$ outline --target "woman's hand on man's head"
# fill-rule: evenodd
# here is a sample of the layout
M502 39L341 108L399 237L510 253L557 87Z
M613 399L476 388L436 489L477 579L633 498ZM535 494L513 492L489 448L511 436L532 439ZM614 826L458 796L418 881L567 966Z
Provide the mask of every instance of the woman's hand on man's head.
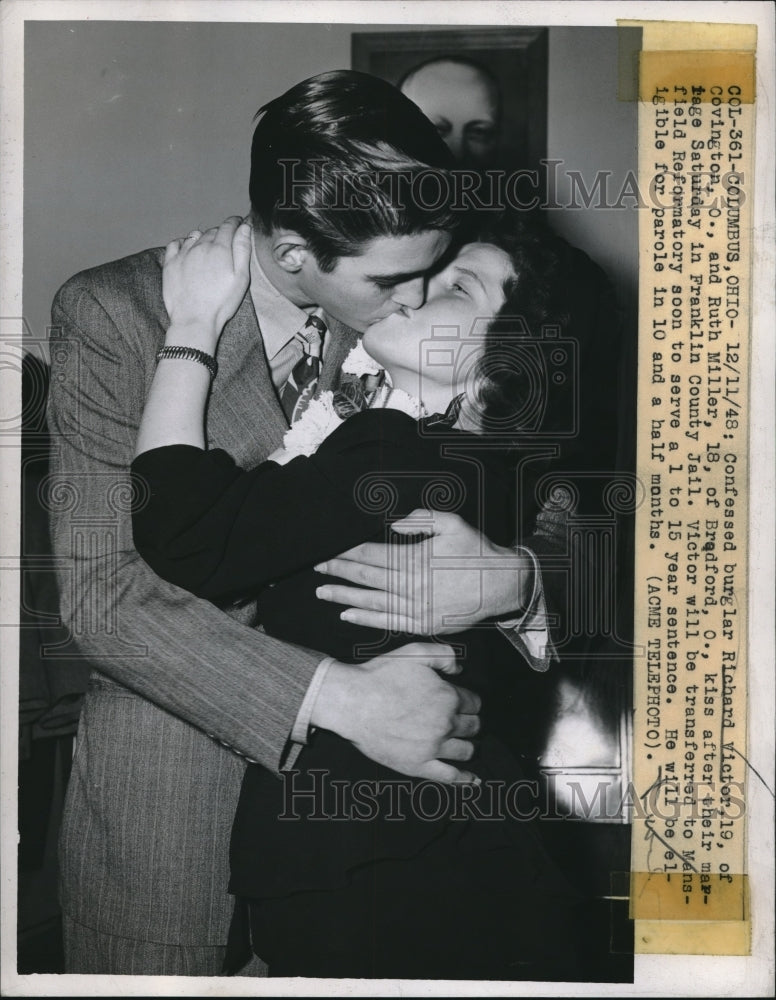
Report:
M249 285L251 247L251 226L237 216L231 216L218 226L203 232L192 230L187 237L174 240L165 248L163 275L163 298L175 335L175 343L199 348L213 354L224 326L239 308Z

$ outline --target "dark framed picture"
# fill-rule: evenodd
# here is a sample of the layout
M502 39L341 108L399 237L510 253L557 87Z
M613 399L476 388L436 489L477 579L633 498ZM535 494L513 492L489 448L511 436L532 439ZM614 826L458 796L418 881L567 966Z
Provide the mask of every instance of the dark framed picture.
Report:
M379 76L401 87L435 123L459 160L470 166L536 169L546 156L547 132L547 29L540 27L470 27L453 29L355 33L352 37L352 68Z

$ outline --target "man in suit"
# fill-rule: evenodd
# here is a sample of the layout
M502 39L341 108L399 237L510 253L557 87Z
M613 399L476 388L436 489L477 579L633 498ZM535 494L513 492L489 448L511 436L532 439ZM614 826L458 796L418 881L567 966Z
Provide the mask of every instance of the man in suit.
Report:
M279 642L255 628L253 605L221 610L157 579L132 548L130 508L142 500L142 484L130 482L129 471L141 411L169 321L162 298L160 250L151 250L75 275L54 299L49 419L56 446L49 494L54 549L59 557L63 617L71 629L70 647L93 668L80 724L61 837L61 888L67 972L123 974L217 974L221 969L233 901L227 894L229 833L246 757L276 771L290 764L312 725L324 726L352 741L367 755L404 773L443 780L472 780L471 774L439 759L467 760L477 726L477 699L439 677L454 664L449 649L420 643L352 668ZM423 275L445 253L455 221L448 210L398 198L385 179L449 165L449 155L434 129L412 103L380 80L343 71L307 80L264 108L252 145L251 199L254 246L251 289L223 334L207 419L208 444L228 450L242 466L256 465L277 447L288 424L279 400L296 360L299 324L315 309L329 319L318 391L336 384L340 363L364 327L376 318L423 302ZM358 206L343 206L320 196L355 169L373 179ZM481 617L515 608L517 585L502 573Z

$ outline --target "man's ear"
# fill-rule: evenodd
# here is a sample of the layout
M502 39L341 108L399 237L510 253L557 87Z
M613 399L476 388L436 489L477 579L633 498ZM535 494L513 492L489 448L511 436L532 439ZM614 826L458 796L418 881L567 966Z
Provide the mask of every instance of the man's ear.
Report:
M296 274L301 270L310 252L307 242L302 236L292 231L284 230L273 235L272 248L273 258L278 267L290 274Z

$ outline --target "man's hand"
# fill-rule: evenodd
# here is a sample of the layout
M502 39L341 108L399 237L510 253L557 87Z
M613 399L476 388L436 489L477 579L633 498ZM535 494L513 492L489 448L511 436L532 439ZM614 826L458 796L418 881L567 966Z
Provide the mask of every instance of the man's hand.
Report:
M316 591L319 598L348 606L341 616L344 620L381 630L426 635L455 633L490 617L505 616L519 611L532 591L533 567L530 559L493 543L456 514L418 510L391 526L395 532L405 534L423 534L430 536L415 545L364 543L314 568L320 572L345 579L358 586L325 583Z
M335 732L352 743L367 757L403 774L448 783L471 783L479 780L471 773L439 759L467 761L474 751L471 739L479 730L480 699L476 694L447 682L440 677L440 673L451 675L461 671L449 647L428 643L413 643L377 657L362 665L350 665L334 662L328 669L312 713L312 724Z
M251 250L251 226L232 215L219 226L203 232L194 229L186 238L172 241L165 249L163 273L163 299L172 324L178 332L187 328L202 329L206 338L204 349L214 351L223 326L234 314L242 301L249 284L249 269Z

